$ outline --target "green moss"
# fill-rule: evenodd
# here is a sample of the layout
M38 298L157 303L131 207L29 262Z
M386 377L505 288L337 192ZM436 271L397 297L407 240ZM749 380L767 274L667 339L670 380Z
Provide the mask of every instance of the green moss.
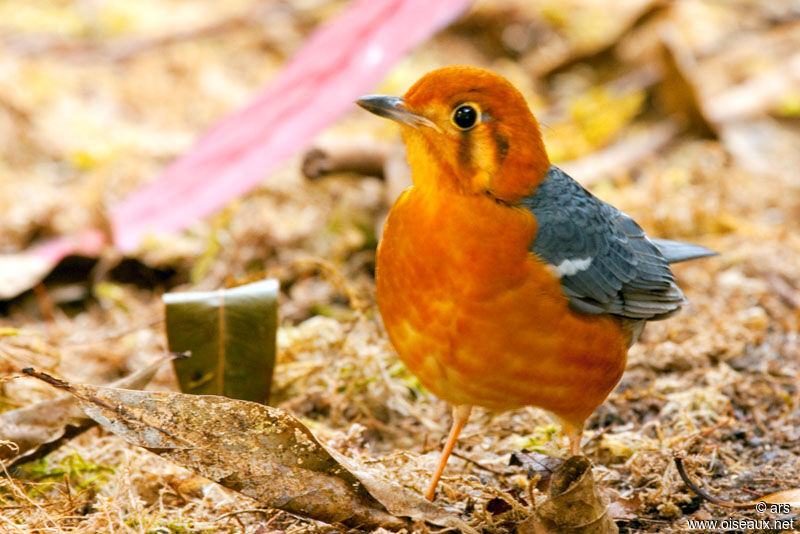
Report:
M535 428L533 430L528 436L523 438L522 448L528 450L542 453L546 453L544 446L553 440L559 430L558 426L552 423L546 425L542 425Z
M423 396L425 392L425 388L416 376L412 374L401 360L397 360L388 370L389 374L392 378L397 378L401 380L415 399Z
M113 466L92 463L85 460L76 452L63 458L56 463L51 463L51 457L47 456L41 459L23 464L15 469L15 476L19 479L37 483L29 490L29 497L45 496L52 489L55 484L67 481L71 487L80 491L94 490L116 472Z
M145 532L148 534L201 534L218 532L217 528L205 526L203 527L197 527L190 521L182 521L178 519L166 523L158 524L156 526L147 526ZM127 525L133 528L140 527L142 524L136 524L134 525Z

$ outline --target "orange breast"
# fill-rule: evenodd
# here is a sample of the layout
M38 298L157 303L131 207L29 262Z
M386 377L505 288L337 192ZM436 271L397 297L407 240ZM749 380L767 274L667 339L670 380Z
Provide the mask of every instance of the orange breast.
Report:
M478 405L493 409L509 409L527 405L539 406L574 424L582 423L605 398L620 378L625 364L627 340L617 320L610 317L576 314L569 309L558 280L528 249L536 233L536 221L529 211L497 204L485 195L448 197L414 186L399 197L388 218L378 251L376 279L378 303L388 335L402 360L430 391L453 404Z

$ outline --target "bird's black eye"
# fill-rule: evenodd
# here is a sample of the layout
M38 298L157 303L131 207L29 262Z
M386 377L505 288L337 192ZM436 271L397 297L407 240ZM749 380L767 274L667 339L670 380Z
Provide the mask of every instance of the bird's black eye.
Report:
M459 128L463 130L467 130L475 126L478 118L478 113L474 106L467 104L459 106L453 113L452 118L453 123Z

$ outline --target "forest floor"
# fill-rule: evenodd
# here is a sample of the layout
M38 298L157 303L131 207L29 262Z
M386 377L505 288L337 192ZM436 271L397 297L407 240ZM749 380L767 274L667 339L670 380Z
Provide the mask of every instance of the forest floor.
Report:
M622 382L588 421L583 446L622 533L685 532L688 519L795 517L719 507L688 490L672 459L680 452L690 476L718 498L741 502L800 485L800 117L800 18L789 2L629 1L612 9L589 0L478 2L464 18L400 61L376 92L400 94L426 71L451 63L476 64L504 74L523 91L541 122L550 156L597 195L631 215L650 235L693 242L719 251L719 256L673 266L690 303L677 317L650 324L631 351ZM300 153L248 195L183 234L150 243L129 258L69 259L38 287L0 305L0 413L56 395L46 386L19 374L30 365L76 382L107 384L166 353L161 295L166 291L219 288L270 275L280 280L278 352L271 404L292 412L334 450L383 470L387 478L422 493L450 424L449 408L422 387L397 358L385 334L374 301L375 248L382 218L409 177L397 159L399 140L395 128L355 108L320 136L314 146L332 155L353 147L366 156L390 154L380 177L339 171L311 177ZM0 252L15 253L41 239L103 224L108 209L189 148L196 136L265 85L316 24L335 14L343 2L180 1L31 3L21 0L0 7ZM269 509L95 427L39 460L19 466L0 480L0 532L105 532L128 533L241 532L335 532L338 528ZM540 470L511 460L523 449L537 462L566 456L566 440L547 413L528 407L503 414L477 409L463 432L440 487L437 502L485 532L511 532L543 497ZM176 380L166 365L149 389L176 390Z

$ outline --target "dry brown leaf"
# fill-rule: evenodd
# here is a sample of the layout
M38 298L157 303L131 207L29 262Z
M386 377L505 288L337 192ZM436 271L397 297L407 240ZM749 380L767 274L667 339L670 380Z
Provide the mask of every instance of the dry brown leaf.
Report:
M459 519L435 505L403 487L387 481L378 474L360 465L332 450L327 451L349 470L388 511L396 516L407 517L415 521L423 521L450 528L456 529L461 532L477 534L477 531Z
M716 51L710 54L696 48L682 23L688 17L686 2L672 6L670 19L661 24L660 33L665 52L664 70L660 93L662 101L669 110L687 119L696 131L707 134L712 132L720 138L724 146L742 167L753 172L793 177L798 164L796 145L799 138L795 129L770 116L780 109L781 103L795 93L800 82L800 55L796 52L800 39L800 21L777 25L765 32L743 32L738 36L730 35L712 48Z
M0 254L0 300L6 300L15 297L34 286L43 279L52 268L52 264L45 258L30 254L18 253Z
M519 525L518 532L524 534L618 534L618 528L607 512L605 501L596 487L589 460L583 456L573 456L563 463L553 476L550 485L549 498L537 507L534 515Z
M578 2L520 2L520 9L530 12L531 20L523 20L520 13L514 17L515 22L504 31L505 42L521 41L527 44L519 62L534 77L543 77L554 71L592 56L610 47L640 21L663 5L660 0L626 0L621 2L584 4L582 10L576 9ZM551 21L546 25L541 24L542 19Z
M633 168L644 159L655 154L670 142L679 133L679 127L675 121L668 119L655 124L643 131L627 135L622 139L613 145L586 156L570 161L559 163L559 167L572 176L578 177L583 186L590 187L605 177L621 174Z
M291 415L281 410L256 403L215 396L146 392L69 383L29 369L30 374L77 397L84 411L91 417L130 443L146 448L226 487L250 496L266 506L281 509L297 515L330 523L341 523L351 527L400 529L410 526L409 521L394 514L470 532L476 532L463 522L401 487L384 481L323 446L309 430Z
M512 453L509 461L509 465L519 465L526 469L528 478L538 477L538 481L536 485L537 489L544 491L549 487L550 481L552 476L563 463L563 459L536 452L521 451Z
M775 504L787 504L792 507L800 507L800 488L792 488L767 495L759 498L758 501L762 501L766 503Z
M7 467L14 464L21 458L48 443L52 443L62 438L67 434L74 435L95 424L91 419L87 417L79 407L75 399L70 396L60 396L57 398L40 402L0 414L0 440L7 442L0 449L0 457Z
M32 460L34 455L43 455L57 448L61 443L78 435L97 424L79 408L77 399L70 395L64 395L54 398L0 414L0 441L8 441L17 447L6 445L0 447L0 459L7 468L22 461ZM126 377L113 383L112 386L137 389L144 387L151 379L163 363L173 359L174 354L162 358Z
M620 497L610 499L610 502L607 508L608 516L615 521L621 520L626 521L631 521L640 516L639 511L641 507L641 500L638 496L628 499Z
M662 54L662 78L658 88L658 94L665 109L672 115L678 117L684 122L687 129L705 136L716 134L715 123L711 122L704 107L705 102L696 83L700 69L692 52L681 39L679 31L669 22L664 22L659 29L659 34L663 45Z

